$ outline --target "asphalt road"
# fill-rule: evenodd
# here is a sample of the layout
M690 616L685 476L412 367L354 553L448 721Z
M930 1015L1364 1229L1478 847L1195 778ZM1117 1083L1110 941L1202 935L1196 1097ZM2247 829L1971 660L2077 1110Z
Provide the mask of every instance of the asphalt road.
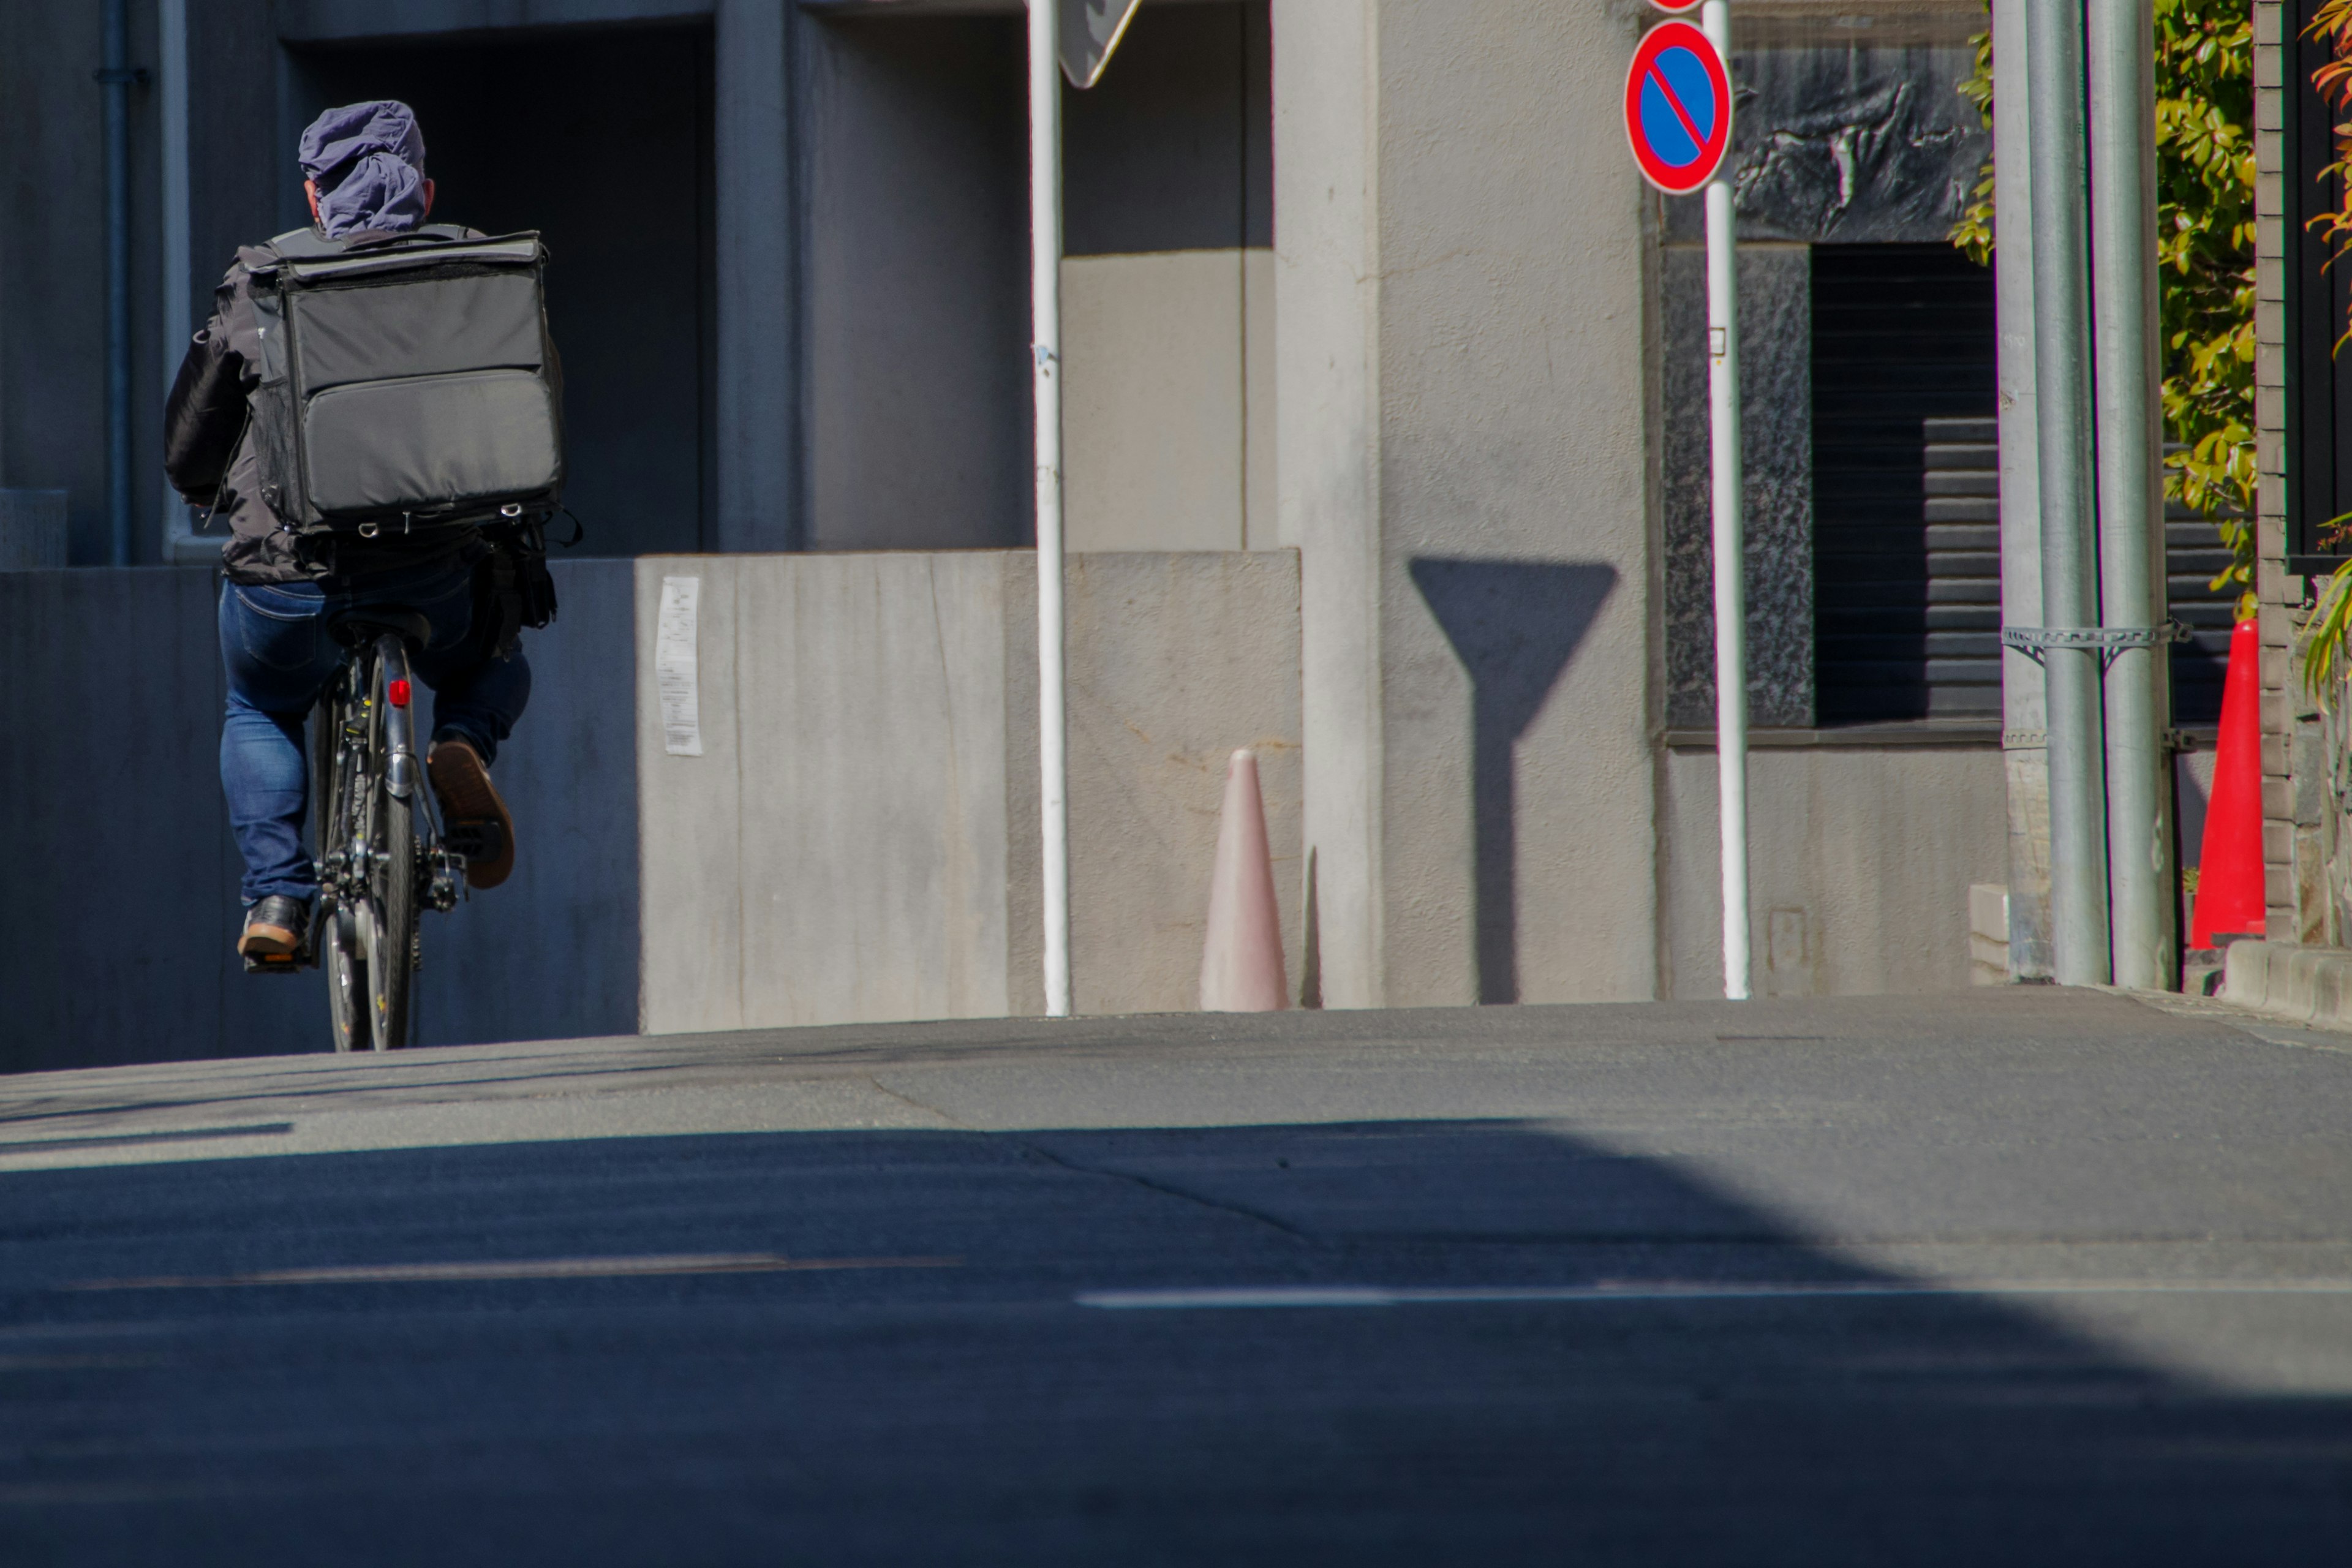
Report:
M2319 1563L2352 1551L2352 1039L2099 994L2018 990L1951 998L890 1026L124 1068L0 1079L0 1563Z

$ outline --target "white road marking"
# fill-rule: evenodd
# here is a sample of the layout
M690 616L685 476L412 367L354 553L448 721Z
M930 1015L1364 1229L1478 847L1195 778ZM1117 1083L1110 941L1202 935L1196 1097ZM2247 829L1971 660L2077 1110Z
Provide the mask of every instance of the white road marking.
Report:
M162 1289L329 1284L594 1279L644 1276L957 1268L963 1259L941 1257L794 1258L771 1254L716 1254L422 1263L327 1267L270 1270L223 1276L176 1276L74 1281L55 1288L80 1291Z
M1078 1306L1117 1310L1176 1310L1288 1308L1381 1308L1418 1305L1557 1303L1603 1304L1790 1300L2000 1297L2048 1297L2120 1294L2352 1296L2352 1279L2307 1280L2072 1281L1839 1282L1465 1288L1310 1287L1245 1287L1087 1291L1073 1298Z

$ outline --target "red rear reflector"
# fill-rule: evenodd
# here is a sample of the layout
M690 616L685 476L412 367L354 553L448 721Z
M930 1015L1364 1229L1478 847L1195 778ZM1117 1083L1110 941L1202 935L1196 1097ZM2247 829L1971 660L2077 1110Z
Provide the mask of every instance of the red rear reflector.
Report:
M404 709L409 706L411 699L411 683L405 679L394 679L388 684L388 698L392 707Z

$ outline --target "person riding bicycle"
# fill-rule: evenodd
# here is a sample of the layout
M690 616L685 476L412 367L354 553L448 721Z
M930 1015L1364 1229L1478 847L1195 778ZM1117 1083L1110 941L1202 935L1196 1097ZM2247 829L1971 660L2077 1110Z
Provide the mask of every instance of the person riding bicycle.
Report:
M262 352L251 272L273 259L267 247L243 247L216 291L215 313L191 343L165 409L164 468L179 494L228 521L217 630L229 688L219 761L231 824L245 867L240 889L247 914L236 950L250 961L303 954L320 880L301 839L309 799L304 721L344 659L329 622L357 607L398 605L423 615L431 628L414 669L436 694L426 773L450 825L496 825L476 839L495 848L466 868L469 886L488 889L508 879L514 861L512 819L488 771L530 695L530 667L492 618L478 612L477 571L491 552L474 528L312 541L285 526L262 495L249 399L262 382ZM349 249L381 244L420 228L435 201L423 138L407 104L385 100L327 110L302 134L299 153L317 237Z

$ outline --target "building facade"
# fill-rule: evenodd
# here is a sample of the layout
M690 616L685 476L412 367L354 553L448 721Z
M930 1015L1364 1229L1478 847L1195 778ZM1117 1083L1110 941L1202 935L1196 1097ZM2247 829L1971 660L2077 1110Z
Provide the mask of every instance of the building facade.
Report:
M1066 430L1072 570L1091 609L1073 674L1077 955L1082 1008L1190 1007L1222 755L1243 742L1265 752L1294 987L1310 1005L1413 1005L1720 995L1699 214L1641 184L1619 123L1625 62L1655 11L1631 0L1149 0L1099 87L1067 97ZM207 546L155 480L158 414L178 342L235 247L301 219L294 136L327 103L397 95L418 108L446 216L490 230L541 229L576 459L571 500L589 529L550 658L575 681L515 742L534 812L624 843L590 885L552 872L498 918L598 952L592 979L481 934L583 1004L555 1033L1035 1011L1034 691L1017 577L976 557L1030 542L1024 112L1018 5L1000 0L143 0L132 6L132 216L137 561L196 574ZM2004 739L1995 285L1946 237L1980 177L1990 137L1964 96L1986 10L1969 0L1742 0L1735 8L1748 533L1757 994L1925 991L1970 983L1970 909L2011 879ZM107 544L99 7L40 3L0 17L0 135L17 175L0 194L0 489L66 491L73 571L5 590L52 616ZM726 579L743 750L726 785L644 748L647 591L686 571ZM535 1031L530 1014L447 1005L433 1027L446 1039ZM2209 637L2175 665L2185 710L2218 689ZM277 1029L222 1000L217 1049ZM961 723L994 736L985 755L915 739ZM201 771L184 806L199 834L221 834ZM179 615L175 658L209 658L194 607ZM185 62L161 58L184 16Z

